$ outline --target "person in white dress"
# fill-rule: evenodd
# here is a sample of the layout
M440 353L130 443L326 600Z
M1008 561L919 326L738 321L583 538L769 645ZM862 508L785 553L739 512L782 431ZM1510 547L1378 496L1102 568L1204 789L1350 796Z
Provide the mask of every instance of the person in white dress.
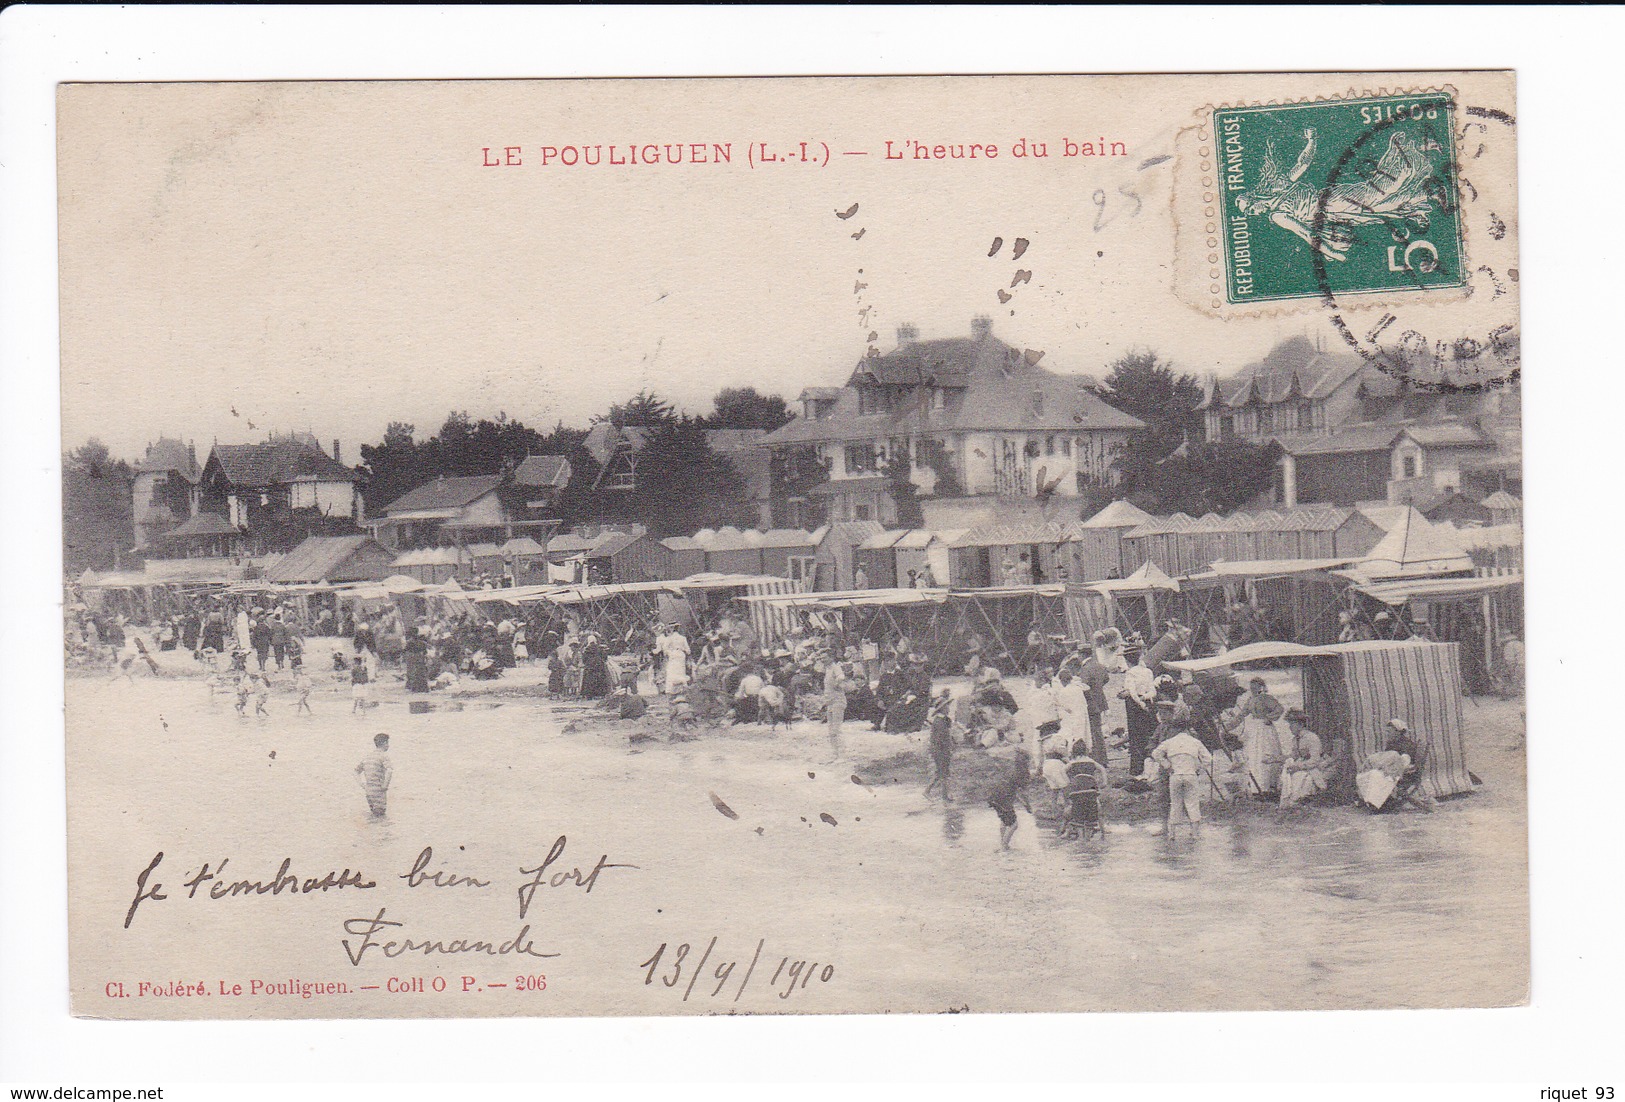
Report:
M1324 752L1322 741L1318 734L1308 728L1306 715L1300 708L1287 709L1284 716L1289 733L1283 738L1283 760L1280 787L1280 807L1291 807L1326 790L1330 777L1332 761Z
M669 626L656 638L656 650L663 658L663 692L673 695L690 682L688 666L691 650L687 638L674 627Z

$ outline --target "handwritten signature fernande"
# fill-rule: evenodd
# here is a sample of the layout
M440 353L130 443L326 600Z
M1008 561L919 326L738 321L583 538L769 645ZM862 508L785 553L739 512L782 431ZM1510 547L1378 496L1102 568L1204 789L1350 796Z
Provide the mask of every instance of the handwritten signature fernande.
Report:
M390 938L406 924L386 917L386 908L380 907L374 915L344 919L342 946L351 963L358 966L371 950L387 958L409 953L446 954L526 955L547 958L560 954L538 950L526 923L512 939L501 941L478 937L440 938ZM186 899L196 899L200 892L208 899L272 896L294 897L343 889L374 890L378 882L359 869L327 870L320 875L301 877L293 871L293 859L284 857L273 875L262 878L226 879L230 858L221 859L216 866L206 862L180 882ZM564 861L568 837L560 834L538 865L517 870L524 879L517 885L518 919L525 921L540 889L578 888L584 894L590 894L607 870L639 868L633 864L610 861L608 854L601 854L588 867ZM492 888L494 881L435 866L433 847L424 846L408 870L397 877L409 888L484 890ZM136 877L136 889L123 924L128 930L143 902L168 900L170 896L156 874L166 855L160 850Z

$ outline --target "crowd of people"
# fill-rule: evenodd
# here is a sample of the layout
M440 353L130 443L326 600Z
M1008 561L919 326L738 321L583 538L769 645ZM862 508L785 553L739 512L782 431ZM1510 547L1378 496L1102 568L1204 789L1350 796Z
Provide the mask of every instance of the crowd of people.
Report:
M489 681L518 666L545 666L539 685L552 700L605 701L625 718L641 719L649 710L648 688L667 703L673 738L687 738L707 726L761 724L773 729L801 720L825 725L829 762L843 760L851 723L898 736L926 730L927 797L952 799L955 755L967 751L1012 751L987 795L1008 846L1016 804L1038 791L1061 832L1098 830L1103 796L1110 788L1154 796L1171 831L1200 823L1203 799L1270 801L1286 809L1360 800L1377 810L1430 805L1420 784L1427 755L1396 716L1382 750L1356 763L1347 737L1322 737L1301 708L1283 706L1260 675L1243 685L1226 669L1191 676L1169 664L1192 656L1192 630L1170 620L1150 642L1106 628L1081 643L1048 639L1035 628L1023 655L997 652L975 632L961 632L951 659L937 654L937 673L958 674L938 685L928 656L901 633L882 640L848 638L834 625L803 615L785 635L765 645L740 602L726 602L704 618L649 619L610 636L571 616L539 622L513 611L498 620L476 604L444 606L439 615L408 616L398 605L310 608L248 594L197 598L147 631L159 651L188 651L204 666L212 686L235 694L238 715L266 716L272 688L290 690L295 713L309 713L313 682L305 661L312 639L334 639L329 676L351 687L351 712L365 712L384 669L396 667L408 693L424 693L469 679ZM109 661L125 672L146 646L123 620L79 607L68 618L69 661ZM1237 632L1267 630L1255 606L1237 605L1229 613ZM1343 614L1344 635L1366 639L1380 626ZM1005 672L1031 672L1031 687L1012 692ZM1120 706L1121 724L1107 717Z

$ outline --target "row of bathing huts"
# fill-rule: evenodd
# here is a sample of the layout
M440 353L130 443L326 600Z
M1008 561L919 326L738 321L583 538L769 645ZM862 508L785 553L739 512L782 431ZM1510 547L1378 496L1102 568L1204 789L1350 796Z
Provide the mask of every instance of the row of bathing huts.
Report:
M484 577L509 579L513 584L572 581L611 584L683 578L703 573L766 575L794 580L810 592L926 585L962 588L1066 582L1081 583L1128 577L1149 562L1174 578L1207 572L1215 562L1359 559L1371 551L1398 520L1414 515L1408 506L1314 507L1191 517L1182 513L1158 518L1120 500L1084 521L990 525L953 530L889 530L872 521L842 522L813 529L706 529L689 536L657 538L640 527L591 529L557 535L543 543L529 537L404 552L393 560L390 571L430 584ZM1477 567L1503 572L1521 569L1521 529L1515 518L1501 518L1500 525L1460 530L1440 525Z

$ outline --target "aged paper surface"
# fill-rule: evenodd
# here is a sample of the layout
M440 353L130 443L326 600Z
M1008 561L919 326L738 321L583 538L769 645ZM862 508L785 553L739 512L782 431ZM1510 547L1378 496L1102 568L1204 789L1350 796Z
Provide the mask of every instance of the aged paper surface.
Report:
M323 1017L1250 1009L1508 1005L1527 998L1529 958L1522 708L1518 287L1514 80L1508 73L63 86L59 96L64 445L81 450L66 508L71 966L75 1014L108 1018Z

